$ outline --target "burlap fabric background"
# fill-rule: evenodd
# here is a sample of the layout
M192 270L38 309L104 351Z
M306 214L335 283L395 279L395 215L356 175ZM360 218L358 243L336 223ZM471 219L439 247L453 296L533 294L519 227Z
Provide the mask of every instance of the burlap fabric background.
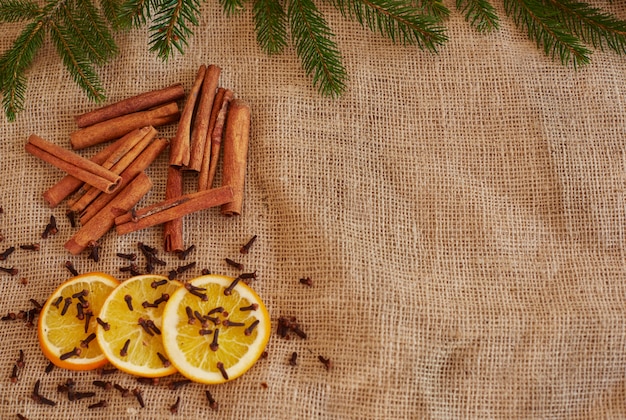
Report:
M198 247L188 260L199 262L196 271L182 276L187 279L205 269L235 275L223 258L237 258L260 276L253 286L265 300L274 321L280 316L297 316L309 338L282 340L273 330L267 357L241 378L221 386L191 385L173 392L164 385L138 385L130 375L118 373L106 379L143 390L146 408L114 391L95 389L96 372L43 371L47 363L38 346L35 330L18 321L0 323L0 417L10 419L20 413L29 418L235 418L239 419L352 418L617 418L626 416L625 199L626 178L625 133L626 59L607 53L595 52L592 64L575 72L547 59L499 10L503 29L491 35L478 35L454 11L447 24L450 40L437 55L397 45L365 30L325 6L351 78L348 92L339 100L322 99L312 88L292 49L276 57L265 56L256 45L250 13L227 19L215 1L203 5L202 23L185 54L163 63L149 53L144 30L118 36L121 56L99 71L111 102L181 81L188 91L199 64L217 64L223 69L220 83L250 103L253 115L245 207L242 217L227 219L210 210L185 218L185 244ZM162 247L159 227L119 238L112 232L102 240L102 262L68 254L62 245L72 234L63 204L51 211L40 194L60 178L60 172L24 152L24 143L31 132L68 147L75 115L95 108L69 79L50 44L45 45L29 75L27 108L13 125L1 120L0 215L1 248L40 241L40 252L16 251L5 265L19 268L19 276L0 275L0 313L31 308L30 297L42 301L69 275L63 264L72 260L79 271L102 270L124 279L116 253L135 251L137 240ZM157 186L141 203L149 204L163 198L166 161L161 158L147 171ZM89 401L69 402L55 387L72 377L80 390L95 390L98 395ZM56 407L36 405L29 395L38 378L42 380L41 393L59 402ZM51 213L59 220L60 233L44 241L38 238ZM26 365L16 384L8 380L20 348L25 351ZM4 51L19 32L20 25L4 26L0 49ZM248 256L239 255L239 246L255 233L259 238ZM217 414L209 408L203 393L209 388L221 405ZM87 411L87 405L104 397L109 407ZM331 358L334 367L328 372L317 359L318 354ZM626 19L623 1L606 6ZM180 413L172 416L167 408L181 395ZM163 273L180 263L169 255ZM297 367L287 363L293 350L299 354ZM299 284L301 277L312 277L313 288ZM172 136L174 127L159 130L163 136ZM192 190L195 180L187 177L187 189Z

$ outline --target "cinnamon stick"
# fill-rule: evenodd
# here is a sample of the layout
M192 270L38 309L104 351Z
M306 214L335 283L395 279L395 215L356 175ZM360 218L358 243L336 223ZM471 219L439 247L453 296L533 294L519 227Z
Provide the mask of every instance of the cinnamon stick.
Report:
M157 130L152 125L141 129L137 129L123 137L124 141L124 145L122 146L104 162L103 166L119 176L135 159L152 141L157 134ZM70 210L78 214L84 210L91 202L97 198L100 193L96 188L89 188L84 191L82 195L69 206Z
M201 65L198 70L197 74L181 114L176 134L172 142L170 152L170 160L169 164L173 166L183 167L188 165L190 157L191 127L192 119L197 100L199 94L206 70L206 65Z
M157 127L175 122L181 117L177 103L173 102L153 109L138 112L121 116L104 121L76 131L70 134L70 139L72 147L76 150L81 149L119 138L125 135L135 129L147 126Z
M93 186L106 193L113 193L118 187L121 179L118 175L107 169L71 151L49 142L38 136L33 134L29 138L25 148L27 152L53 165L71 175Z
M180 217L164 223L163 231L164 235L164 250L167 252L175 252L184 250L183 231L183 218ZM173 166L169 166L165 192L165 200L180 198L183 194L183 174L181 169Z
M207 139L210 135L209 130L211 113L221 70L218 66L213 65L209 65L205 73L200 96L194 118L195 118L191 136L191 144L190 159L186 169L200 172Z
M136 211L127 213L116 218L115 221L117 234L121 235L164 223L198 211L221 205L230 201L233 199L233 191L230 185L209 190L184 195L178 198L163 201Z
M225 204L221 207L222 214L229 216L239 215L242 211L249 139L250 123L251 118L249 105L240 99L233 99L230 104L226 124L223 143L223 170L222 185L230 185L233 189L233 200Z
M216 119L211 132L211 139L210 143L211 151L208 153L209 157L208 167L205 180L204 176L199 177L199 180L201 189L208 189L212 187L217 169L219 159L225 121L229 106L234 94L230 89L225 89L220 106L220 107L217 111ZM204 161L203 164L207 165Z
M79 189L84 183L83 181L70 175L66 175L59 181L43 193L44 200L48 203L49 207L54 208L64 200ZM120 146L120 142L116 141L94 155L90 160L95 163L100 165L104 163L109 156Z
M219 87L214 100L210 118L209 126L207 132L207 138L205 144L205 149L202 155L202 162L198 177L198 191L209 189L213 185L209 183L209 169L212 156L211 133L212 133L220 110L222 106L223 99L226 89L222 87Z
M69 252L75 255L86 249L92 241L97 241L114 226L115 217L128 211L136 205L139 201L152 187L152 183L149 178L145 173L141 173L121 190L119 194L78 231L64 246Z
M82 128L114 118L144 110L167 103L176 101L184 97L185 92L183 86L179 83L165 88L140 94L74 117L78 127Z
M151 142L137 157L120 175L122 179L120 188L122 188L135 178L140 173L146 169L160 154L169 144L168 139L158 138ZM85 224L110 202L115 198L115 194L101 194L84 209L80 215L81 224Z

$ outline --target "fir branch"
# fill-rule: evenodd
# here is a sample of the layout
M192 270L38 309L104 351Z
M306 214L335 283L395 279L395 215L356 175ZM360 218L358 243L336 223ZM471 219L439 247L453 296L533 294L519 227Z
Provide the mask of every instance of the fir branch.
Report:
M434 51L447 40L444 29L440 24L439 20L433 16L420 14L414 7L402 0L331 0L336 7L346 16L353 18L363 26L367 26L373 31L378 31L384 36L391 38L393 42L400 42L404 44L417 44L420 48Z
M443 4L441 0L420 0L421 5L422 13L432 16L441 21L442 21L449 17L451 11Z
M31 64L37 51L41 48L45 35L45 26L43 20L38 20L27 25L15 41L12 47L4 53L0 59L0 89L3 95L2 101L6 116L9 121L14 121L18 112L23 110L26 88L26 82L25 71Z
M60 9L60 19L64 26L68 28L68 36L71 36L76 44L85 54L85 58L89 61L99 65L106 63L116 53L116 47L111 35L102 20L98 12L90 1L78 0L76 3L69 1L63 4Z
M102 50L101 54L104 58L104 63L115 56L118 52L117 46L114 41L113 36L106 23L101 13L94 5L91 0L76 0L76 4L78 8L78 17L91 27L93 40L96 48Z
M104 92L98 77L94 70L87 56L76 42L71 32L65 27L60 25L56 22L50 21L49 29L52 40L66 68L74 80L90 99L96 102L101 102L105 99Z
M195 26L198 26L198 17L200 5L198 0L164 0L155 12L155 16L150 31L152 32L150 42L151 46L150 51L156 51L158 56L164 60L169 57L174 46L182 55L184 52L184 48L187 44L187 38L194 33L188 26L189 23Z
M226 16L231 16L245 9L244 8L243 0L220 0L220 4Z
M100 5L102 13L107 21L112 27L114 30L118 30L122 29L122 26L120 20L121 11L123 0L101 0Z
M25 0L0 0L0 23L5 23L18 22L35 19L41 11L38 5L32 2Z
M544 53L554 58L557 54L564 65L571 64L575 67L589 62L590 51L565 27L556 19L554 10L548 9L538 0L504 0L506 14L514 20L515 24L527 30L529 37L536 42L539 47L543 47Z
M322 95L334 97L339 96L345 89L347 75L342 63L340 55L336 45L332 38L334 36L320 12L311 0L290 0L288 10L288 20L290 25L291 33L297 53L308 76L313 74L313 83Z
M573 33L596 48L604 49L605 45L612 50L619 54L626 53L626 21L620 20L614 16L588 4L569 0L548 0L548 4L558 10L557 19Z
M268 54L274 54L282 52L287 43L287 28L286 30L287 21L285 12L282 6L278 0L255 0L253 11L255 22L255 30L257 37L257 41L261 48Z
M499 19L495 9L488 0L456 0L456 6L458 10L465 14L465 20L471 24L477 31L482 33L489 32L499 29Z
M150 8L151 4L149 0L122 0L121 5L112 4L108 4L107 7L116 8L117 10L117 17L112 21L113 26L124 29L146 25L151 16Z

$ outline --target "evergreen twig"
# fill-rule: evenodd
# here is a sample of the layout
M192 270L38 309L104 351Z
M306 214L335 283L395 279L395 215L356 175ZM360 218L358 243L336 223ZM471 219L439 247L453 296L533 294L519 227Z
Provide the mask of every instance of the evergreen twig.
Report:
M0 54L0 90L5 115L11 122L24 107L28 71L34 61L37 52L49 36L68 72L90 99L100 101L104 99L104 91L95 68L110 61L118 52L112 32L133 28L148 27L150 50L164 61L176 52L183 53L199 21L201 0L44 0L43 7L33 0L0 0L0 23L24 23L24 28L8 49ZM261 49L268 54L281 53L287 48L289 36L305 71L321 94L336 97L344 92L348 78L332 30L313 0L218 0L225 14L232 17L251 3L257 41ZM590 61L591 48L608 49L618 54L626 54L626 22L599 8L577 0L502 0L505 12L548 56L558 58L563 64L577 67ZM395 43L410 45L434 52L447 41L444 23L451 11L440 0L330 0L330 4L347 18L355 20L362 26L389 38ZM499 29L500 20L490 0L455 0L456 8L476 31L487 32Z
M344 91L347 74L342 64L340 55L336 45L332 38L333 34L319 11L311 0L290 0L287 14L292 36L297 53L307 74L313 74L313 83L324 96L338 96Z
M41 11L37 4L26 0L7 0L0 3L0 23L9 23L35 19Z
M530 38L536 42L539 47L543 47L544 53L551 57L559 56L561 62L565 65L571 64L575 67L588 63L590 52L575 35L570 32L558 19L553 9L547 9L540 0L504 0L506 13L513 18L515 24L527 31Z
M177 49L181 54L184 53L184 48L187 44L187 38L192 35L193 31L189 28L189 24L196 26L199 24L197 18L200 5L198 0L163 0L156 9L153 22L150 27L151 35L150 41L151 51L157 52L158 57L166 59L171 55L173 47Z
M556 13L556 18L570 31L582 40L596 48L603 49L605 45L612 50L618 53L626 53L626 22L618 19L614 16L590 5L585 3L569 0L548 0L549 5L555 9Z
M332 0L334 5L346 16L353 18L363 26L367 26L370 30L378 32L382 35L402 44L417 44L419 47L434 51L447 40L444 27L440 25L439 18L422 14L418 10L402 0Z
M499 18L493 5L486 0L456 0L456 8L464 14L465 18L478 32L490 32L499 28Z
M281 3L277 0L257 0L254 4L255 31L257 35L257 42L267 54L276 54L282 52L287 43L287 30L286 15Z

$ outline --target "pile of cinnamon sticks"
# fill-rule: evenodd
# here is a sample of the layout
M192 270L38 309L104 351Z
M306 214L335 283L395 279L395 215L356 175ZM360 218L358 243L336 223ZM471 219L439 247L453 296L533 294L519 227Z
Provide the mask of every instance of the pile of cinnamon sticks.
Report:
M26 151L66 172L66 176L43 193L43 197L50 207L55 207L68 198L69 213L78 215L82 227L65 243L65 248L74 255L92 246L106 233L114 227L120 235L157 225L164 225L164 249L170 252L183 252L183 217L188 214L220 205L222 214L230 216L241 214L248 148L250 124L250 108L243 100L235 98L231 90L218 86L221 69L214 65L201 65L180 113L177 102L186 96L181 84L135 96L75 117L78 130L70 134L71 148L77 150L107 142L112 142L89 160L74 151L62 148L35 135L30 136L25 147ZM161 202L139 209L134 208L154 185L144 171L169 145L170 151L165 197ZM197 191L188 193L183 192L183 177L185 172L196 173L198 181ZM178 122L176 134L172 140L157 137L157 127ZM220 156L222 155L222 182L220 187L213 186Z

